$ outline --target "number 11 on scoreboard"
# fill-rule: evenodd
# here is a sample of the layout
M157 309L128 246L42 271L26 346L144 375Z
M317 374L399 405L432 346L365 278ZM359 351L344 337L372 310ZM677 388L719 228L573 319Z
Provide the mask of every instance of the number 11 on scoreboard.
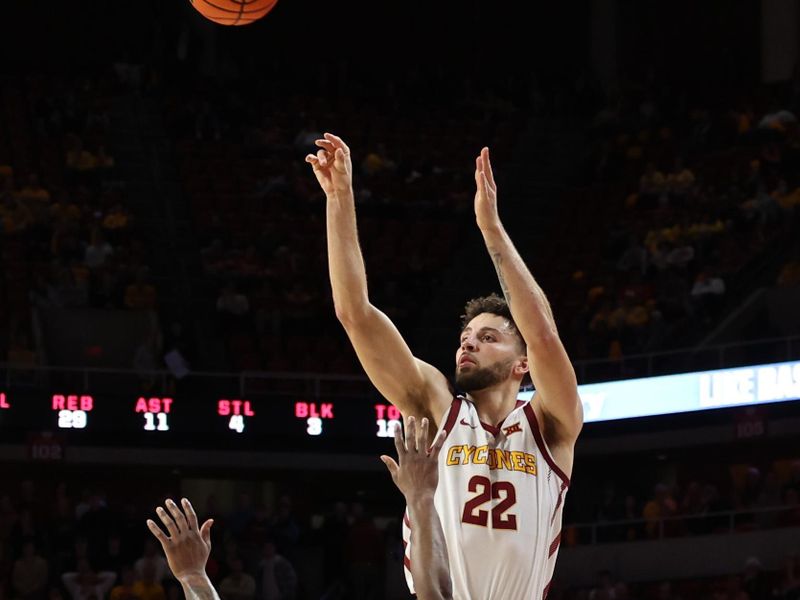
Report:
M171 412L173 402L173 398L163 398L153 397L149 398L139 397L136 403L135 412L143 414L145 422L143 427L145 431L169 431L168 416Z

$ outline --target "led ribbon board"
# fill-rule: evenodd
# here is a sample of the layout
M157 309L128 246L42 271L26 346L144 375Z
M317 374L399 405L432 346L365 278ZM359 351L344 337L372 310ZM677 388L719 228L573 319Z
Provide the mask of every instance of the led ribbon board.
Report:
M585 422L594 422L661 415L796 400L800 399L800 362L786 362L738 368L581 385L577 387L583 403ZM528 400L534 395L533 390L519 393L519 399Z

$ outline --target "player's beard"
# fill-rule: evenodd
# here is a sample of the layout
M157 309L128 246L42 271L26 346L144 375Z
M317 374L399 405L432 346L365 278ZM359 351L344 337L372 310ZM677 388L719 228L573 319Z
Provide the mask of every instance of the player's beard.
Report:
M508 360L496 362L488 366L479 368L473 368L467 371L456 368L455 379L456 386L461 390L465 392L471 392L486 389L496 385L506 380L509 376L514 359L508 359Z

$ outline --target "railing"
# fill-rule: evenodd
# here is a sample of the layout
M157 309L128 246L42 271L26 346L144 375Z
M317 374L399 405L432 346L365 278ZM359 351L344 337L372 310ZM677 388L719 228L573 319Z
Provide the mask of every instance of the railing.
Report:
M653 376L692 371L699 371L772 362L782 362L800 358L800 335L728 344L698 349L683 349L664 352L629 356L616 360L598 360L576 361L575 366L581 384L606 380ZM366 377L358 375L339 375L297 372L275 373L246 371L239 373L211 372L193 372L182 382L177 384L194 389L216 389L245 398L298 394L311 398L334 397L368 397L376 393ZM125 369L34 366L0 363L0 380L7 390L13 386L42 388L56 384L73 386L76 391L106 391L127 386L141 387L144 382L161 391L173 389L176 384L171 373L165 370L145 371Z
M660 352L625 356L618 359L599 359L575 361L575 367L581 384L604 380L664 375L692 371L701 371L774 362L782 362L800 358L800 336L789 337L767 338L749 341L710 346L703 348L686 348Z
M604 543L657 540L706 535L720 535L788 527L800 527L800 505L785 505L763 508L682 515L664 518L609 521L604 522L568 524L563 527L562 542L565 546L592 545Z
M153 394L173 393L176 389L191 393L203 392L236 395L241 398L260 398L290 395L312 399L343 397L356 398L366 398L376 393L366 377L353 375L341 375L295 372L245 372L237 373L215 372L192 372L180 381L176 380L171 372L164 370L147 371L143 370L90 367L68 367L34 366L0 363L0 384L7 390L17 388L41 389L58 387L73 392L89 391L93 393L112 392L125 392L131 390L147 389Z

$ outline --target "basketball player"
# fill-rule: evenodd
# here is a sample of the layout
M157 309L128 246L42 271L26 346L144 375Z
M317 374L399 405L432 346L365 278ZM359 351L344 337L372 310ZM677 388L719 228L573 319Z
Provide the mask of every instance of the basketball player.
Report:
M156 510L157 514L167 530L168 536L149 518L146 523L151 532L161 544L173 575L181 583L187 600L221 600L205 571L211 547L210 531L214 521L209 519L199 528L197 516L189 500L185 498L181 500L183 511L171 500L166 501L166 510L160 506Z
M561 514L573 464L574 446L583 424L583 410L577 391L576 375L560 340L549 303L513 245L497 214L497 191L487 147L476 157L475 217L494 265L506 300L493 295L467 303L456 359L455 384L467 395L454 397L446 377L437 369L414 356L393 323L369 301L365 269L357 236L350 150L340 137L325 133L316 155L306 156L326 196L329 269L336 312L371 382L406 416L428 417L448 437L439 459L439 482L434 501L443 526L454 593L456 600L544 598L548 593L560 541ZM531 402L517 401L520 384L529 372L537 391ZM404 518L404 539L409 541L414 522ZM407 568L407 579L413 593L413 578Z
M452 586L448 563L448 554L441 523L433 501L438 482L438 457L446 436L444 431L439 432L434 442L430 440L428 418L422 419L419 431L417 431L415 417L408 416L405 439L399 427L395 429L395 444L398 454L398 462L385 455L380 458L387 466L394 482L406 499L409 517L416 524L411 533L410 568L416 590L417 600L452 600Z

